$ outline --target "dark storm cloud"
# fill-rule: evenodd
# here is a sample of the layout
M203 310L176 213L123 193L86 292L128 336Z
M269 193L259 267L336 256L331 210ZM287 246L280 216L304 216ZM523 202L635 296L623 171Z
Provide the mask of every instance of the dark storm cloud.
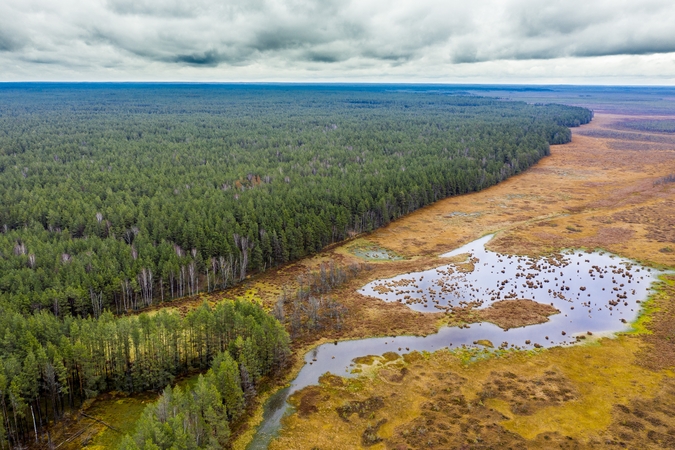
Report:
M9 36L5 35L0 29L0 51L14 51L19 49L20 45L13 39Z
M176 62L189 64L196 65L215 66L222 62L223 58L215 51L211 50L200 54L178 55L174 58Z
M495 61L542 61L570 58L589 59L613 55L649 55L675 52L675 4L669 0L547 0L475 0L470 3L445 0L92 0L85 2L74 0L4 0L0 6L0 64L12 64L29 72L28 61L60 61L64 71L86 68L91 73L114 70L120 73L172 73L172 67L222 71L225 75L232 68L250 67L255 73L273 75L282 69L287 73L323 70L347 74L360 71L377 74L394 68L418 74L433 71L437 74Z
M348 56L333 53L325 52L310 51L305 54L305 59L306 61L322 63L336 63L348 59Z
M30 40L17 28L16 24L12 24L8 18L3 19L2 14L3 10L0 6L0 52L15 52L21 50Z

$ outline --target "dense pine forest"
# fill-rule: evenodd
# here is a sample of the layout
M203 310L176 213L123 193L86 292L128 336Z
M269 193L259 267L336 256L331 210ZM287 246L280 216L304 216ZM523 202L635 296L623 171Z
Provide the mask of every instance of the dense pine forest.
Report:
M341 307L328 301L314 304L308 294L340 283L350 274L333 266L307 278L307 288L292 294L294 309L271 316L255 304L239 301L201 307L183 317L176 313L131 314L153 304L231 286L250 274L312 254L325 246L371 230L444 197L483 189L522 171L549 153L549 145L569 142L570 128L591 121L592 113L587 109L555 105L538 105L429 91L401 91L388 86L161 85L111 84L11 84L0 87L0 429L2 446L18 447L43 436L44 426L87 399L110 390L129 392L164 389L177 376L196 370L207 371L190 391L168 388L141 418L137 435L124 440L124 448L170 448L164 444L183 440L188 448L219 448L229 439L228 423L238 418L254 396L259 380L282 369L288 356L289 336L279 318L294 336L340 323ZM314 313L300 316L305 301Z
M227 420L236 419L250 401L261 378L282 369L288 355L288 335L279 322L256 305L247 301L225 301L212 308L205 304L182 317L178 313L161 311L150 316L146 314L115 318L109 311L96 318L77 318L70 316L60 319L45 311L28 316L4 311L0 318L0 324L3 334L0 344L0 403L1 409L0 446L20 447L35 440L46 444L49 439L43 427L51 421L58 421L67 409L80 406L83 401L100 393L115 390L129 393L163 389L177 377L196 369L208 369L214 361L226 363L227 379L220 379L218 386L224 392L234 392L238 398L220 407L226 415L220 419L221 425L227 427Z
M84 85L36 85L3 87L0 91L0 290L2 304L24 313L47 310L57 315L99 316L106 309L119 313L137 310L156 302L226 287L255 272L302 257L332 243L375 228L438 199L485 188L529 167L549 152L549 144L566 143L570 138L569 128L591 120L590 110L556 105L530 105L484 98L346 88L161 85Z

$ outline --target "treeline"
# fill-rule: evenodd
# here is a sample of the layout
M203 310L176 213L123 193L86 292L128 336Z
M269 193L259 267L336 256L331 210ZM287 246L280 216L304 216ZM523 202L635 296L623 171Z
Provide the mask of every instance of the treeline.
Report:
M152 315L144 314L126 317L115 317L107 311L98 318L77 318L70 316L60 319L47 311L28 316L5 310L0 311L0 407L0 442L8 442L11 448L18 448L35 440L46 443L48 438L43 431L48 423L59 420L66 410L78 407L85 400L105 391L116 390L131 393L165 388L177 376L195 370L206 370L214 360L218 362L214 376L232 392L243 392L241 399L227 401L228 418L238 416L255 393L256 386L262 377L281 369L289 353L289 336L279 322L257 305L244 301L225 301L214 307L205 304L182 317L176 312L161 311ZM222 373L220 363L227 365Z
M549 144L569 142L570 127L590 121L592 113L587 109L554 105L535 105L484 98L421 93L388 92L383 89L341 88L216 86L60 85L18 86L6 85L0 93L0 300L22 312L49 310L55 314L100 315L106 308L116 313L137 310L156 302L232 285L250 273L295 260L354 234L369 231L441 198L482 189L522 171L549 153Z
M136 426L136 431L133 436L126 436L120 445L121 450L149 450L178 448L211 449L225 448L229 442L230 432L230 423L237 420L256 394L255 381L249 374L253 373L244 352L239 352L240 367L231 352L226 351L214 357L210 370L204 375L199 375L194 387L184 389L168 385L158 401L147 406ZM347 310L340 302L328 296L331 291L352 279L364 270L371 270L367 263L362 264L338 265L332 260L297 276L297 288L292 291L284 289L273 310L275 317L288 328L292 337L296 338L305 333L313 333L327 329L340 330Z
M255 385L247 381L249 371L237 368L237 361L227 352L217 355L205 376L199 375L195 386L184 390L178 387L167 386L159 400L146 408L136 425L136 433L132 436L126 436L120 445L120 450L149 450L182 448L189 449L224 449L229 441L231 422L238 419L246 406L256 394ZM366 263L361 264L339 265L332 260L313 270L309 270L297 277L297 288L292 291L284 288L273 309L274 316L287 327L292 338L329 329L338 331L342 329L344 318L348 311L341 303L328 295L334 289L346 283L363 271L372 268Z

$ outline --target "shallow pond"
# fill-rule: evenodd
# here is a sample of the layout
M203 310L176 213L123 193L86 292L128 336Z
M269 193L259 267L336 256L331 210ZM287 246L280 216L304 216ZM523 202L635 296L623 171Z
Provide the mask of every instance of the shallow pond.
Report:
M493 236L487 236L442 256L455 257L463 254L473 267L473 271L461 271L458 265L452 264L425 271L401 275L390 279L373 281L358 292L390 302L401 302L418 311L439 312L449 307L468 305L483 308L499 300L528 299L553 305L561 312L550 317L549 322L504 330L490 323L473 324L462 327L443 327L438 333L426 337L408 336L363 339L319 346L305 355L305 365L289 387L278 392L266 403L263 421L248 449L265 449L280 427L280 420L290 409L286 400L292 393L309 385L318 384L319 377L326 372L350 377L354 358L367 355L381 355L387 352L406 353L413 351L430 351L461 346L477 347L473 342L489 340L497 347L519 348L548 347L576 343L576 336L590 332L601 335L627 330L639 311L641 301L647 298L651 285L659 273L626 259L603 252L567 252L540 259L503 255L488 251L484 246Z
M399 255L398 255L393 252L383 248L379 247L372 246L372 247L363 248L357 247L351 249L351 253L360 258L371 261L392 260L399 260L404 259Z
M489 235L442 256L447 257L466 255L465 265L451 264L420 272L405 274L384 280L377 280L364 286L359 293L389 302L401 302L418 311L429 312L445 311L454 306L470 306L484 308L499 300L526 299L554 306L562 313L551 317L549 322L536 328L527 327L528 340L541 339L538 329L559 336L563 330L568 335L587 331L608 332L621 331L625 326L620 319L629 322L635 319L639 309L639 302L646 297L656 272L633 262L605 252L570 251L538 259L504 255L487 250L484 245L491 239ZM461 271L467 265L473 265L473 271Z

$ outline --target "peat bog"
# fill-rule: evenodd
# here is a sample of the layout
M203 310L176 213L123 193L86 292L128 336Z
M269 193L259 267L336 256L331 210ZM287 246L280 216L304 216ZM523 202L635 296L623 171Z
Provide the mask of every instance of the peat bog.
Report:
M261 429L250 448L462 448L501 447L550 448L670 448L675 430L672 335L675 300L671 271L675 266L675 183L670 182L675 164L675 149L669 129L673 114L668 89L556 88L529 91L462 87L463 94L498 95L500 100L472 100L473 104L496 104L506 99L570 104L595 109L594 121L573 130L571 143L550 146L550 152L525 171L480 191L433 201L482 180L478 172L443 192L434 192L434 179L419 175L426 170L435 175L434 151L463 152L460 134L458 147L434 147L442 134L424 119L410 124L426 144L421 154L406 154L418 141L377 134L383 146L378 152L368 147L360 119L374 113L389 128L401 117L437 101L428 120L463 107L458 92L394 92L392 104L376 103L390 88L361 92L337 91L328 114L317 117L318 104L301 104L317 92L302 96L280 130L244 110L225 133L214 114L229 88L225 88L199 112L202 128L177 120L174 127L156 128L158 118L172 123L183 113L140 103L124 115L138 114L141 134L124 135L130 146L151 155L167 139L179 158L141 163L158 180L157 189L140 190L154 198L124 206L131 209L175 199L188 205L181 211L194 219L170 229L160 227L143 212L137 236L118 208L120 192L90 203L118 202L101 214L39 215L44 231L60 237L47 245L37 247L42 231L16 226L2 234L12 271L36 275L45 263L65 265L57 276L93 276L103 270L102 285L118 286L114 271L90 255L85 244L118 249L122 276L130 282L152 269L152 295L138 287L135 304L124 303L128 291L111 288L102 298L104 306L135 316L145 300L151 317L164 308L184 316L200 307L236 297L251 302L278 318L291 331L299 325L285 369L261 378L248 393L245 414L231 424L230 447L243 450ZM119 432L77 414L80 410L132 436L143 410L157 399L157 392L130 394L116 391L87 400L48 428L60 448L109 448L120 441ZM25 165L21 155L5 154L4 169L14 184L33 183L37 172L62 164L79 168L85 189L67 177L59 187L77 198L91 196L97 186L86 178L91 160L73 158L64 162L61 153L40 155L42 165ZM275 147L274 138L264 142L248 138L255 130L281 134L283 159L276 158L289 180L246 159ZM377 191L378 161L386 161L391 150L396 158L422 157L424 164L387 167L397 178L390 195ZM291 223L292 209L266 208L275 192L309 199L302 218L320 211L318 219ZM335 194L332 183L350 184L366 174L374 201L365 201L364 190L345 190L355 201L320 209ZM231 207L237 211L216 234L191 242L190 231ZM121 92L106 92L108 103L99 119L108 123L126 100ZM484 164L470 152L491 152L485 136L475 135L464 164ZM93 308L90 292L58 304L77 313ZM63 147L67 154L88 151L96 163L96 141L90 137ZM240 172L228 159L209 153L218 139L233 147L231 159L245 162ZM17 285L5 286L8 303L15 297L21 314L37 306L26 301ZM182 389L193 390L206 363L178 377ZM91 105L62 117L77 124ZM322 161L311 157L326 143L331 157ZM193 169L205 170L206 178L196 183L188 181ZM242 109L248 94L239 92L230 104ZM40 211L16 208L4 214L27 216ZM201 91L186 104L192 109L207 97ZM325 213L339 215L338 227L322 229L331 220ZM420 186L399 197L396 189L407 184ZM186 274L193 263L196 277L180 279L181 266ZM273 115L263 101L256 106L269 119ZM349 144L352 135L362 139L363 150ZM195 214L203 202L211 206L207 215ZM95 176L117 180L116 169ZM328 282L324 279L342 271L350 275ZM44 296L42 308L54 308L54 300ZM275 88L265 88L274 99L284 95ZM201 139L179 140L186 130ZM333 163L345 156L352 159L341 168ZM180 176L160 177L168 166ZM33 429L25 422L21 429L29 439ZM323 323L322 316L336 311L340 314ZM215 184L220 163L228 167ZM461 163L453 153L447 167ZM32 119L43 113L33 104ZM153 258L153 238L160 252Z

